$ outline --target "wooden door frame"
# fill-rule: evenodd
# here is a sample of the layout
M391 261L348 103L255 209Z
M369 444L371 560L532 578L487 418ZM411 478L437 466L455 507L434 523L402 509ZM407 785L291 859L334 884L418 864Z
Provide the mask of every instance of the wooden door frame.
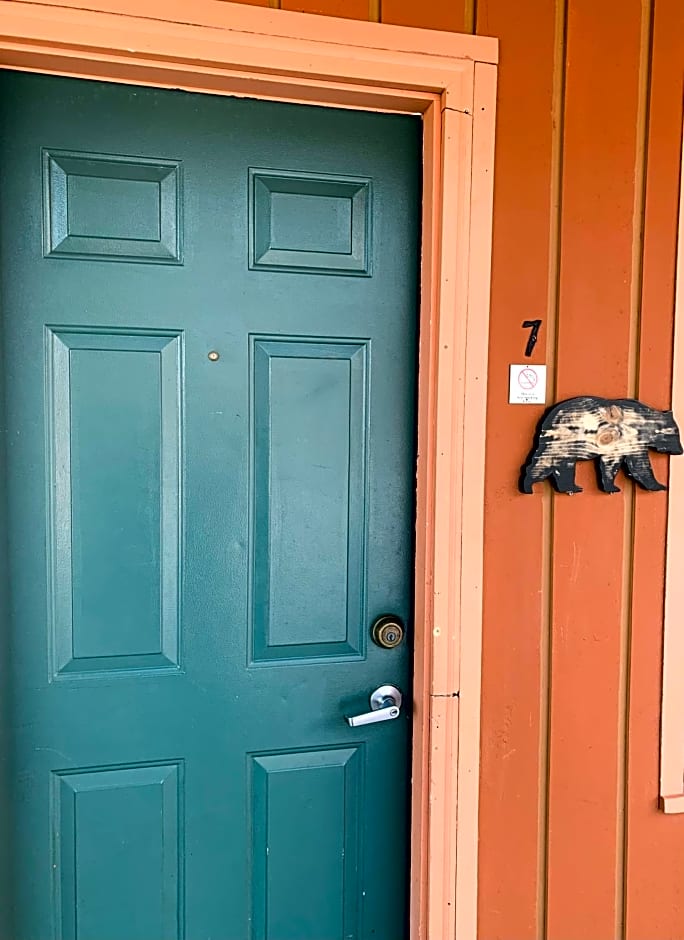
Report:
M497 46L494 39L285 12L210 0L47 0L4 0L0 17L0 68L55 74L224 95L423 115L424 144L419 376L415 610L415 694L411 868L411 940L476 940L485 434Z

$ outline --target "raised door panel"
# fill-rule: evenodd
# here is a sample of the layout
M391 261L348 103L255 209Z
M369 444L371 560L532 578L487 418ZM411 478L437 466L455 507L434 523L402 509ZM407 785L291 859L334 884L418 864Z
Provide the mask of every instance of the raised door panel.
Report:
M53 672L60 678L86 673L179 668L180 461L180 396L181 336L140 331L87 332L47 329L47 398L50 492L51 647Z
M252 342L253 583L252 592L253 654L254 662L361 656L364 648L365 592L366 413L369 372L369 344L365 341L253 337Z
M249 169L250 223L250 266L255 269L269 269L285 271L369 276L371 272L371 221L372 217L371 180L328 174Z
M60 940L169 940L184 940L183 913L182 852L183 843L182 794L183 766L181 762L146 766L112 767L53 775L53 825L54 829L53 870L55 909L58 913L57 936Z
M46 257L59 257L177 264L182 262L182 167L177 161L93 153L45 150L43 156L44 253Z
M254 756L252 769L253 859L253 885L252 898L253 940L292 940L297 937L327 940L361 936L360 856L363 750L361 746Z

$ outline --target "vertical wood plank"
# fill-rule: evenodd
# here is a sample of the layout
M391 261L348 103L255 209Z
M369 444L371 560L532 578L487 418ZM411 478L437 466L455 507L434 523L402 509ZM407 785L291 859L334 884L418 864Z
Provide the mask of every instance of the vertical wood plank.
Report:
M365 20L369 19L369 0L281 0L280 8L286 10Z
M496 150L493 260L488 391L488 447L486 463L486 500L479 887L479 936L486 940L533 940L540 930L537 896L541 794L540 788L542 631L548 599L544 594L544 511L542 497L523 497L517 490L516 467L524 461L541 408L508 405L508 364L522 359L529 331L522 330L522 320L540 317L545 321L532 362L545 362L548 332L547 313L551 267L553 144L552 109L555 44L555 9L548 0L530 0L521 6L504 0L479 0L476 32L501 38Z
M264 7L279 8L279 0L230 0L230 2L235 2L242 3Z
M684 907L680 898L684 877L684 816L664 816L657 808L661 675L664 548L667 522L665 500L654 502L638 493L636 506L632 646L629 707L628 802L628 829L626 871L626 940L676 940L684 935ZM672 354L672 315L674 298L682 112L684 45L684 6L680 0L656 0L653 26L652 61L643 260L643 278L639 390L644 399L661 408L670 403L670 366ZM656 472L664 480L667 458L658 458ZM684 369L684 363L677 363L678 371Z
M577 481L586 488L582 496L556 498L553 551L553 616L550 730L547 928L549 940L592 940L620 935L622 920L621 874L623 845L621 825L621 660L629 613L623 594L624 562L631 522L629 483L624 483L624 495L608 497L597 491L593 466L580 466ZM640 0L609 0L599 5L590 0L569 0L563 166L557 393L559 399L585 393L619 397L628 392L632 336L633 245L636 201L635 179L641 26Z
M381 20L385 23L407 26L429 28L460 32L473 32L474 0L430 0L424 3L419 3L414 0L381 0Z

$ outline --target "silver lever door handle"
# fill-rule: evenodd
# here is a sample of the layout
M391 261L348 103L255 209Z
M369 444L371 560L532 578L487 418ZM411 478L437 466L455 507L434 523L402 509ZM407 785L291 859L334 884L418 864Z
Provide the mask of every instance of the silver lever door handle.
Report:
M402 701L402 694L396 687L389 685L378 687L370 696L371 711L360 715L346 717L347 724L353 727L395 719L399 717Z

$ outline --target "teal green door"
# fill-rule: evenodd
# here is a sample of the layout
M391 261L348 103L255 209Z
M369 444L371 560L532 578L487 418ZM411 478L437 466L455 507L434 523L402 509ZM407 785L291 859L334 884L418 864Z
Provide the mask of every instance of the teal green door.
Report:
M420 126L418 119L224 98L8 73L1 79L0 180L0 305L3 325L4 443L7 548L2 575L7 601L2 618L3 848L9 900L0 912L5 937L26 940L399 940L406 935L409 797L411 616ZM390 683L404 694L400 718L351 728L344 718L369 710L369 694ZM373 620L389 612L408 624L407 639L391 650L370 639Z

